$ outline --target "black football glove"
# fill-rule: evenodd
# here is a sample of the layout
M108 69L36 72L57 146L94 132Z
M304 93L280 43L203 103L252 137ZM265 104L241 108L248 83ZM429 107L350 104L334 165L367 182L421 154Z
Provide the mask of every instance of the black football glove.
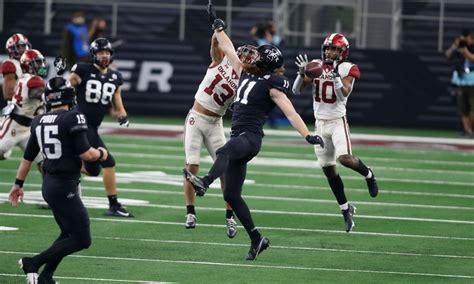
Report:
M307 135L305 138L307 142L313 145L319 144L323 149L324 147L324 142L322 138L318 135Z
M338 61L334 60L333 63L333 70L331 71L333 78L340 77L340 75L338 69L338 68L340 64Z
M218 18L213 22L211 29L215 31L222 31L226 29L227 27L226 23L222 20L223 19Z
M60 76L64 73L66 69L67 63L66 59L60 56L57 56L54 61L53 65L56 71L58 76Z
M127 116L120 116L119 118L118 116L118 121L120 126L129 127L129 123L130 124Z
M211 25L215 23L214 22L217 18L217 16L215 10L214 11L212 0L209 0L209 2L207 8L207 12L209 16L209 18Z

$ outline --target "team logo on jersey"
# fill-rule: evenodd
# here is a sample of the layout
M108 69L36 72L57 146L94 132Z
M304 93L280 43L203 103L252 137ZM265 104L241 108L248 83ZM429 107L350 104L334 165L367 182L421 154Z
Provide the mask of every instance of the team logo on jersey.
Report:
M14 129L12 129L11 134L12 137L15 137L16 135L16 130Z
M117 79L117 75L114 73L115 74L111 74L113 75L111 76L113 80L116 80Z
M91 78L96 78L96 75L92 73L90 74Z
M239 75L236 73L234 69L232 69L232 76L231 74L232 79L239 79Z
M192 116L189 120L189 124L192 125L196 124L195 123L195 120Z
M66 197L67 199L71 199L74 198L75 194L73 192L69 192Z

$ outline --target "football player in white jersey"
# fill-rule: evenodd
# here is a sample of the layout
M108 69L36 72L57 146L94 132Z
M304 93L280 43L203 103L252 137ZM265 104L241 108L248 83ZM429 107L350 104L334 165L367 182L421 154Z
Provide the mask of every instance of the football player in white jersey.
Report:
M43 112L43 105L42 96L44 92L44 79L48 73L48 68L45 60L42 54L37 50L32 49L24 52L20 59L21 67L23 71L18 80L13 98L9 108L5 111L5 115L0 127L0 160L7 159L11 154L13 147L17 145L24 151L28 140L30 136L30 126L33 118L37 115ZM42 160L41 154L35 160L39 167Z
M198 174L200 159L200 151L204 144L213 160L216 156L216 151L226 143L223 126L222 117L225 113L228 107L234 100L235 92L240 78L223 52L219 47L218 42L213 34L211 42L210 54L212 61L195 95L194 103L186 118L185 127L184 143L186 163L186 168L194 174ZM195 192L190 182L185 179L183 185L187 211L185 225L186 229L190 229L195 228L196 224L195 199ZM226 212L227 234L229 238L234 238L237 232L233 211L229 204L226 203ZM252 56L259 56L251 49L243 46L239 48L238 52L243 61L250 60ZM223 183L221 179L221 187Z
M305 86L312 85L314 98L313 102L315 119L316 133L322 137L325 144L325 148L315 145L315 153L343 214L346 228L346 232L350 232L354 226L353 216L356 208L348 202L344 192L344 186L341 178L336 168L336 160L345 166L361 174L366 180L369 192L371 197L376 197L378 193L378 188L373 171L364 164L359 158L352 155L352 151L349 128L346 116L346 106L348 98L352 91L356 80L360 78L360 72L358 66L348 61L349 47L348 40L341 34L333 33L324 40L321 50L323 73L317 78L312 79L304 74L308 60L306 55L298 55L295 62L299 69L298 75L293 86L293 92L298 95Z
M4 100L11 101L15 93L14 93L16 84L22 73L22 69L20 65L20 58L24 52L31 49L31 45L27 38L23 34L17 33L8 38L6 45L6 51L9 58L2 62L2 67L3 83L2 87L3 95Z

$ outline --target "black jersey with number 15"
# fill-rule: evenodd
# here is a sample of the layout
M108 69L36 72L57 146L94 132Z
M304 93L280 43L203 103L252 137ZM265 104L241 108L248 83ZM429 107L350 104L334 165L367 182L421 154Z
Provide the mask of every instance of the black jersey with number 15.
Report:
M75 141L73 135L79 132L87 131L87 124L84 115L76 111L58 110L60 111L51 112L35 117L32 123L30 140L27 148L33 152L31 156L32 160L39 151L44 156L43 166L44 173L70 179L79 179L80 176L81 162L79 155L87 150L88 145L77 145L78 141ZM79 147L81 153L76 152Z
M263 126L268 117L269 113L273 110L275 104L270 96L270 89L277 89L287 94L291 94L290 85L288 80L286 77L274 74L269 74L261 76L258 76L246 73L242 73L233 107L232 124L232 130L241 130L264 134L263 133Z
M85 114L89 126L96 127L100 125L105 115L108 111L112 100L116 90L122 85L123 81L121 73L112 69L108 68L107 73L103 74L91 63L78 63L72 67L71 72L76 73L81 79L81 84L76 87L77 91L77 102L76 109Z

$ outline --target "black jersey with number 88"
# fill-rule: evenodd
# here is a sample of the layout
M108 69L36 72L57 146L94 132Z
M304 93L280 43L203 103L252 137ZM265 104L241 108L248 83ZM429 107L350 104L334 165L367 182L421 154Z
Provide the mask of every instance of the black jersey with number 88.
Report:
M89 126L93 126L96 127L100 125L105 115L108 111L112 100L116 90L122 85L123 81L121 73L111 69L107 69L107 73L103 74L91 63L79 63L74 65L71 71L81 77L81 84L75 88L77 88L77 104L76 109L85 114Z

